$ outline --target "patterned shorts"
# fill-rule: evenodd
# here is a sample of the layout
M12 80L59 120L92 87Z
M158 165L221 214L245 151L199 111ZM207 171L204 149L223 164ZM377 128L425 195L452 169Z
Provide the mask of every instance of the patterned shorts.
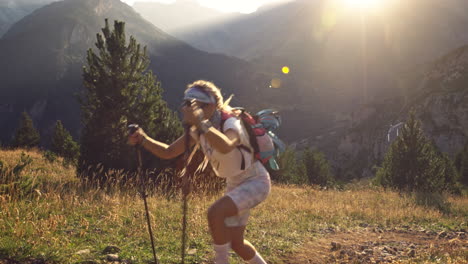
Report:
M250 209L254 207L266 199L270 191L271 186L269 174L261 163L253 165L246 173L252 174L251 176L239 184L232 183L228 182L226 195L230 197L236 205L238 210L238 214L234 216L228 217L224 220L227 227L233 227L246 226L250 213Z

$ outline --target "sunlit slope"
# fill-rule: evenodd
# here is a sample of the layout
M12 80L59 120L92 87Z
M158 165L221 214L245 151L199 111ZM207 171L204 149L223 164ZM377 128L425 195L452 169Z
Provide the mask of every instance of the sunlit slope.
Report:
M287 77L280 75L284 83L282 88L296 96L289 101L283 100L283 106L290 106L285 121L294 120L283 133L293 140L311 136L318 136L324 132L341 128L342 116L366 104L379 102L404 95L406 87L403 81L407 75L417 75L425 65L453 49L468 43L468 2L461 0L440 1L436 0L417 0L411 1L383 0L373 9L352 8L342 0L327 0L307 1L303 0L256 12L247 16L225 23L188 31L183 39L197 47L206 50L213 50L246 59L277 72L285 65L290 67L291 71ZM314 116L320 113L321 118L307 119L310 115ZM291 79L296 82L290 85ZM317 106L313 110L310 105Z
M324 149L342 176L353 177L374 176L374 166L379 165L390 145L397 136L396 131L389 133L390 126L406 120L409 112L414 109L417 118L421 120L424 134L436 145L438 149L453 158L461 150L468 140L468 46L463 46L452 51L441 57L417 73L401 77L406 88L401 95L395 95L395 98L362 106L348 116L349 125L335 134L324 134L320 139L311 137L303 142Z
M187 27L191 27L227 17L235 15L233 14L227 14L211 8L201 6L195 1L177 1L171 4L156 2L136 1L132 7L146 19L156 26L173 35L177 31Z

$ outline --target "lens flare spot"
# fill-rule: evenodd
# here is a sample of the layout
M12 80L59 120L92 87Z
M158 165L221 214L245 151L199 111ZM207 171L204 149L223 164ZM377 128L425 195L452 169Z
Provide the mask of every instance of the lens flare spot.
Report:
M270 88L274 88L277 89L281 87L282 83L282 81L278 78L273 78L271 81Z
M290 68L286 66L285 66L281 68L283 69L282 70L283 74L289 74L290 70Z

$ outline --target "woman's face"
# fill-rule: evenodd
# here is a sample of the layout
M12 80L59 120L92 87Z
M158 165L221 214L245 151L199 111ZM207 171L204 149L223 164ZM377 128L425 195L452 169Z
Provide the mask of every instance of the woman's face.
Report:
M198 102L196 102L196 103L199 108L203 110L203 112L205 119L210 119L216 109L216 105L214 104L209 104Z
M202 119L210 119L216 109L216 105L214 104L209 104L200 102L193 100L188 102L188 101L184 102L183 106L182 107L182 112L184 115L184 119L190 123L196 122L194 121L196 120L200 120L199 114L200 115L202 115Z

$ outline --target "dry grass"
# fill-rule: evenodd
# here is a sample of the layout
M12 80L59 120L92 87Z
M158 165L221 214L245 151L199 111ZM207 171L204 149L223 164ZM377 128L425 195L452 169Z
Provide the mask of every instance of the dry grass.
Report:
M34 160L22 173L35 177L39 182L55 182L41 185L49 187L22 199L13 199L13 194L0 194L0 257L19 259L41 258L53 263L78 263L85 260L104 261L103 249L110 244L121 248L120 258L143 264L152 259L143 204L138 197L126 192L81 188L73 168L63 168L60 162L49 164L38 150L26 153ZM436 231L467 229L468 197L450 197L451 214L445 215L434 209L417 206L411 198L380 189L361 189L345 191L321 190L310 187L278 186L273 187L270 197L253 211L246 236L270 263L282 263L306 242L324 236L324 230L351 231L367 226L383 228L396 228L404 226ZM161 193L148 198L152 216L158 255L162 263L180 263L181 218L181 197L167 197ZM208 207L217 196L192 195L189 204L189 252L187 263L211 263L211 245L205 214ZM12 166L19 160L22 150L0 151L0 160ZM234 263L242 263L239 258L233 257ZM88 253L77 253L88 248Z

